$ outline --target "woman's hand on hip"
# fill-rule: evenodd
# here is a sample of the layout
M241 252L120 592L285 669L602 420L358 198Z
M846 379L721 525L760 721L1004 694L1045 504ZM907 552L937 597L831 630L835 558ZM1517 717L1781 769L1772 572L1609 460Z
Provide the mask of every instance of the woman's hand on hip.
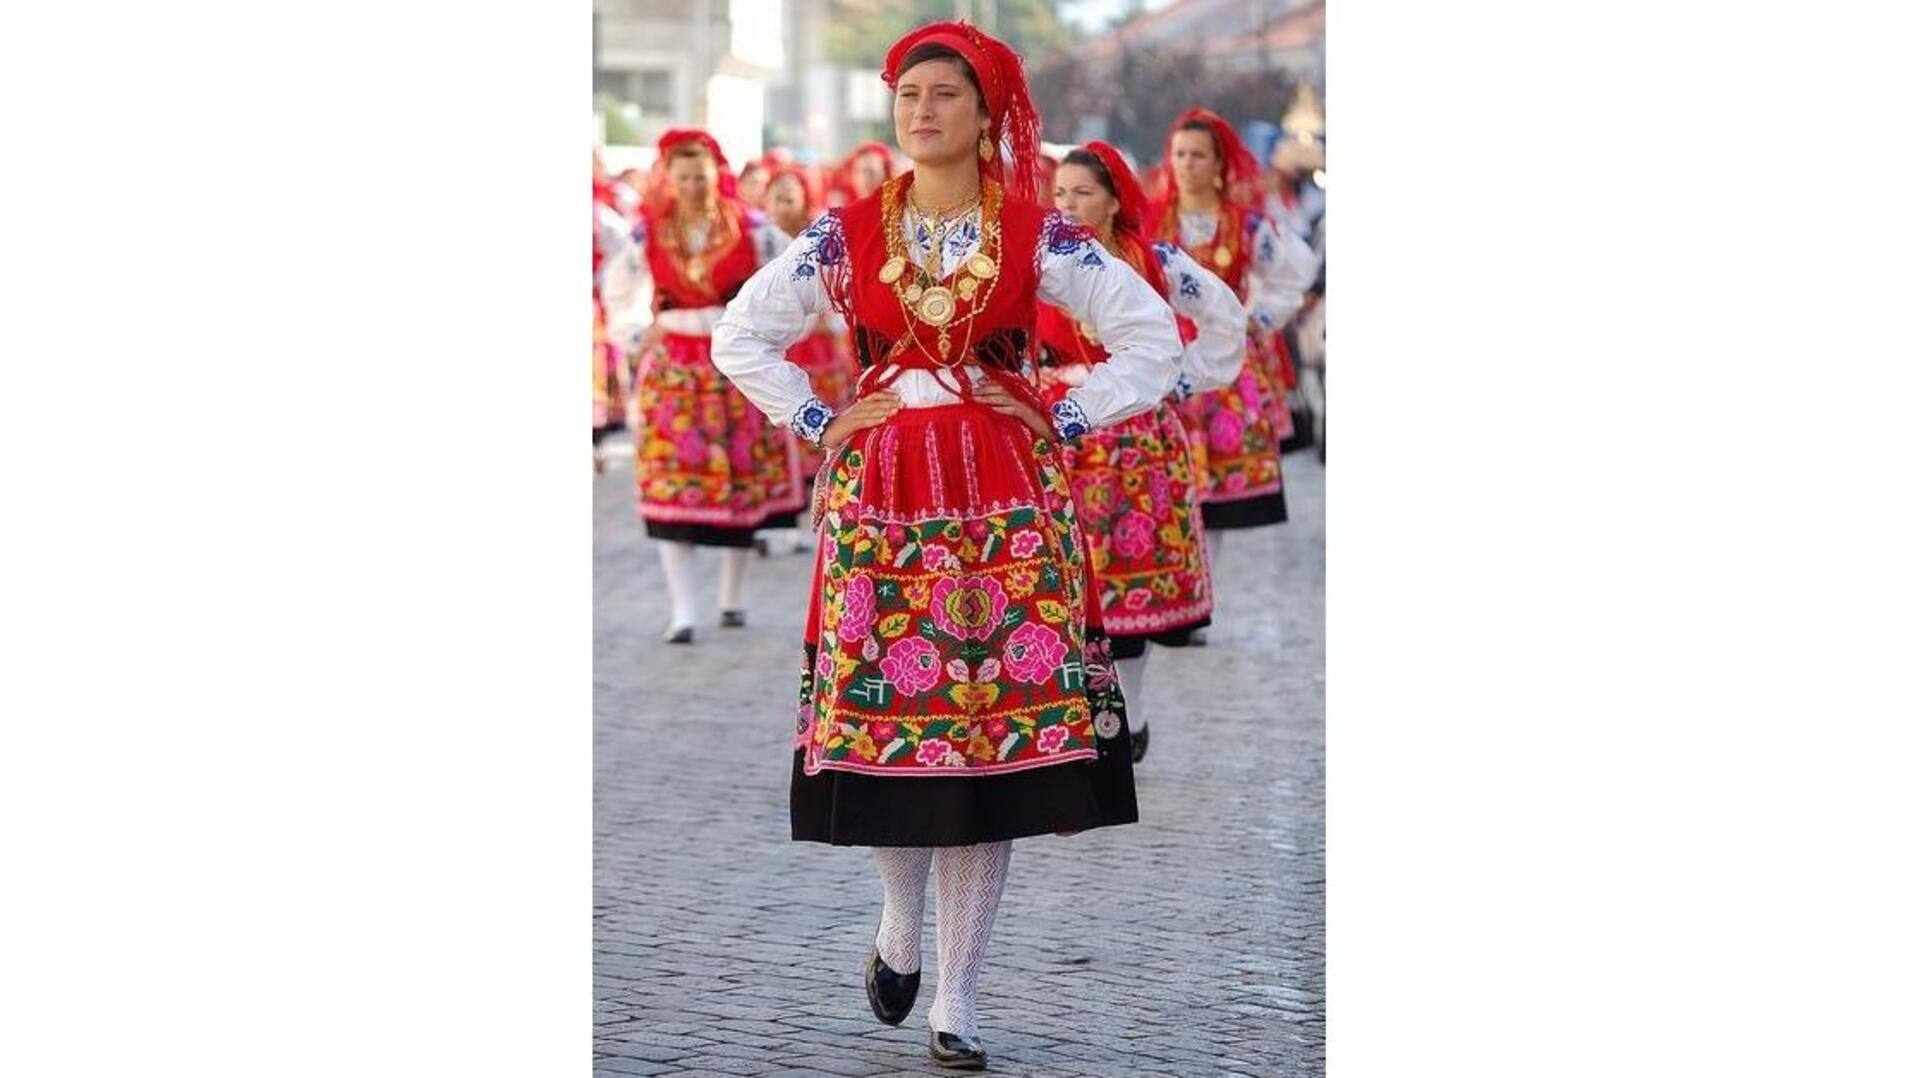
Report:
M990 378L973 387L973 397L998 413L1012 417L1020 421L1041 437L1051 440L1058 435L1049 419L1024 402L1015 397L1003 386Z
M881 424L903 407L903 402L897 393L891 390L884 390L863 397L831 421L823 434L822 443L825 448L836 448L858 431Z

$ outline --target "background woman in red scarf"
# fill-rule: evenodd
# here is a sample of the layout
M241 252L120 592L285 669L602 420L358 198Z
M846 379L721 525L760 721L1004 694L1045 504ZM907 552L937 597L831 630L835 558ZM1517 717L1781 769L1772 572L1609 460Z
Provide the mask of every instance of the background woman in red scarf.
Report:
M937 878L940 985L928 1014L931 1054L941 1066L984 1066L974 1015L977 981L1015 838L1131 822L1137 818L1124 708L1087 591L1083 540L1057 444L1154 408L1174 382L1181 345L1170 309L1137 273L1105 252L1084 228L1038 204L1039 128L1017 55L965 23L924 26L892 46L883 70L894 97L896 137L915 169L816 221L788 252L751 279L715 329L714 362L763 410L829 450L815 502L823 530L805 644L790 805L795 839L872 846L887 897L866 978L870 1005L884 1023L903 1021L916 998L925 894L930 874ZM1032 329L1038 303L1056 303L1095 328L1110 356L1049 408L1023 374L1032 364ZM826 310L847 316L864 370L859 401L839 413L820 400L785 351Z
M1195 630L1209 623L1213 600L1199 506L1199 479L1205 464L1195 458L1174 401L1233 383L1244 361L1246 311L1229 288L1170 242L1149 242L1144 229L1152 209L1129 166L1114 146L1098 141L1070 152L1056 170L1054 205L1094 232L1106 250L1139 272L1173 308L1187 344L1175 392L1150 412L1093 432L1063 448L1082 525L1087 535L1102 625L1110 635L1127 705L1135 763L1147 752L1148 736L1141 704L1148 645L1186 646ZM1051 304L1041 309L1042 383L1053 400L1085 381L1094 367L1109 357L1092 329Z
M789 349L788 358L809 374L815 394L834 409L843 409L854 402L860 370L852 351L844 320L835 311L819 316L812 331ZM802 168L791 163L774 167L767 188L767 208L771 219L783 232L798 236L824 209L816 185ZM803 479L811 480L824 459L820 451L809 443L800 446L800 472Z
M666 640L690 644L696 619L692 569L693 547L703 545L722 547L719 605L722 627L745 625L741 589L746 553L758 528L805 505L796 446L789 433L770 423L721 377L711 360L711 332L724 307L755 270L786 247L789 239L736 199L733 177L718 145L704 130L674 129L662 136L631 253L609 272L609 291L622 295L621 309L636 320L644 319L631 300L641 282L652 281L651 324L636 381L640 427L635 433L638 510L650 537L658 541L673 610Z
M1246 303L1250 313L1248 359L1235 386L1197 396L1186 405L1189 430L1206 451L1208 476L1203 512L1217 577L1221 534L1226 530L1283 522L1286 514L1281 467L1281 442L1291 430L1274 338L1298 308L1319 267L1311 248L1290 233L1282 236L1256 208L1258 166L1228 122L1206 109L1190 109L1173 123L1160 171L1171 194L1157 207L1151 229L1156 238L1178 243L1196 262L1225 281Z

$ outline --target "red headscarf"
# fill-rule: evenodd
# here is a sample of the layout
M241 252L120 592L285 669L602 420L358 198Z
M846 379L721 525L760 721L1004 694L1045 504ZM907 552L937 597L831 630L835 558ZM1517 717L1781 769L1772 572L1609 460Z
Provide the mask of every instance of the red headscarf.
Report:
M1163 199L1176 199L1178 189L1174 179L1171 158L1173 136L1191 121L1200 120L1212 133L1222 161L1223 197L1230 201L1246 205L1255 199L1259 180L1259 165L1231 125L1224 118L1208 109L1195 107L1187 110L1174 120L1164 142L1162 163L1155 169Z
M1041 119L1031 99L1020 58L1009 46L965 22L941 22L923 26L906 34L889 49L882 78L890 90L895 87L905 58L920 45L938 45L954 50L968 63L978 81L991 122L987 136L999 152L982 164L982 171L1000 181L1015 197L1036 202L1042 200L1040 149Z
M1094 140L1080 148L1099 157L1113 183L1115 196L1120 205L1112 221L1113 231L1127 233L1144 245L1148 242L1152 207L1137 178L1119 150L1111 144L1101 140Z
M664 132L657 144L657 152L643 201L643 209L651 216L657 216L671 207L675 197L667 171L675 150L688 143L701 145L714 160L718 176L718 196L724 202L739 202L737 181L717 141L706 131L696 128L674 128Z

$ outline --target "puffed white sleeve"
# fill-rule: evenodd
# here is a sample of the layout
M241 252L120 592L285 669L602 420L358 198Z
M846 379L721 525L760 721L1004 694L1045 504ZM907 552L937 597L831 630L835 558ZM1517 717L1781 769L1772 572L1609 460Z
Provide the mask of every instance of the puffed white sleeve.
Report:
M1094 366L1086 381L1052 406L1052 419L1057 432L1069 440L1094 427L1108 425L1152 409L1169 392L1178 373L1181 344L1171 308L1146 281L1127 264L1105 252L1086 229L1053 210L1044 221L1039 240L1038 301L1059 306L1093 327L1110 358Z
M650 270L646 258L646 224L642 221L633 227L630 234L625 229L615 229L610 233L602 226L607 252L601 271L601 294L605 306L609 332L619 335L635 335L652 323L651 303L652 295Z
M711 353L716 368L772 421L786 426L811 443L818 446L835 412L814 394L808 374L786 358L787 349L809 332L814 317L832 308L825 277L845 270L846 249L837 215L824 215L781 252L768 261L741 287L712 330Z
M793 238L768 220L762 219L754 223L751 233L755 246L757 264L765 265L793 244Z
M1258 216L1250 241L1255 249L1250 268L1251 283L1248 308L1253 320L1263 331L1271 332L1283 329L1303 304L1305 291L1313 285L1321 262L1310 245L1290 229L1277 229L1267 217Z
M1245 361L1247 312L1235 293L1216 275L1205 270L1175 244L1163 242L1153 245L1169 285L1170 301L1175 311L1195 321L1198 331L1196 338L1186 344L1175 389L1183 399L1197 392L1223 388L1235 382Z

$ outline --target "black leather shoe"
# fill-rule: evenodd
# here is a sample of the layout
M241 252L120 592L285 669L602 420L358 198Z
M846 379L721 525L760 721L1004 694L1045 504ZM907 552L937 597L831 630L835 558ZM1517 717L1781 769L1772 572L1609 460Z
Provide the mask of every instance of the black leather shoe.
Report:
M745 627L747 620L746 610L722 610L720 617L720 625L724 628L740 628Z
M964 1070L985 1070L987 1060L984 1049L978 1040L934 1030L929 1043L929 1052L936 1066L947 1069Z
M1149 728L1144 726L1131 736L1132 756L1132 761L1137 764L1142 760L1147 753L1149 744Z
M677 629L670 629L662 636L665 643L672 644L691 644L693 640L693 628L690 626Z
M907 974L896 973L884 963L876 949L870 959L865 976L865 985L870 1006L875 1016L884 1024L897 1026L908 1016L914 1004L920 982L920 971Z

